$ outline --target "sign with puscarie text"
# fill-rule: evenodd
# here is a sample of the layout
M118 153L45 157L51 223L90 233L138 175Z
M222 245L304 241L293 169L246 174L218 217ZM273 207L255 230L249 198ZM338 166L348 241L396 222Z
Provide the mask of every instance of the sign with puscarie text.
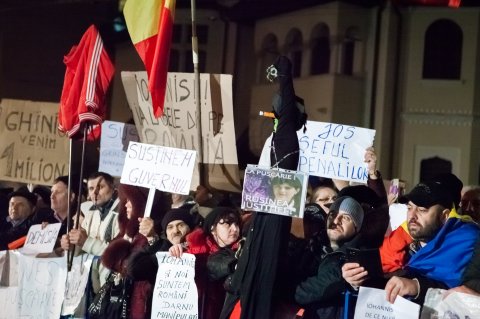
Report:
M366 164L364 160L365 151L368 147L372 146L375 134L375 130L348 125L322 122L307 121L307 129L305 133L301 129L297 133L299 140L300 154L298 170L307 173L307 174L335 179L366 183L368 178L368 172Z
M255 166L256 165L248 165L245 171L244 183L242 197L241 208L244 210L270 213L279 215L303 218L308 177L305 173L280 169L273 169Z
M194 278L195 276L195 264L196 258L194 254L185 253L179 258L171 256L169 252L158 252L156 255L159 265L154 288L153 294L151 318L179 318L198 319L198 293Z
M159 190L172 193L183 194L188 194L189 192L195 162L196 152L191 150L181 149L141 143L137 142L130 142L128 147L121 178L121 183L149 188L154 187Z

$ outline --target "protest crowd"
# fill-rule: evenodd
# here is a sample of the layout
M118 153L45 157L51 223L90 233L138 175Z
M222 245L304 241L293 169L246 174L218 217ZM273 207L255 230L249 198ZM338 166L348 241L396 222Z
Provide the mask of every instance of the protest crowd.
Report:
M387 187L377 166L377 154L371 143L363 149L363 166L345 166L347 180L316 176L299 172L302 145L296 132L309 130L306 109L293 87L292 64L287 57L281 55L267 71L269 79L279 86L272 103L272 134L267 140L259 161L247 167L241 193L217 190L201 180L189 194L171 192L138 186L146 180L156 180L147 167L135 167L139 174L134 181L119 180L107 172L98 171L85 176L73 167L68 175L56 176L51 185L12 189L0 202L0 307L7 312L0 317L19 318L23 308L49 318L113 318L284 319L307 318L328 319L353 318L356 312L361 318L420 318L438 318L438 310L448 302L461 305L456 312L480 314L480 187L465 187L462 181L452 173L444 173L414 185L407 193L398 187ZM154 149L144 145L137 148L138 161L154 154L156 165L167 165L167 161L190 164L191 153L150 152ZM190 187L182 179L169 178L173 188ZM346 146L337 144L337 152L332 146L331 155L342 156ZM308 159L321 166L322 157ZM35 251L41 245L50 247L47 251ZM353 135L353 130L347 131L348 139Z

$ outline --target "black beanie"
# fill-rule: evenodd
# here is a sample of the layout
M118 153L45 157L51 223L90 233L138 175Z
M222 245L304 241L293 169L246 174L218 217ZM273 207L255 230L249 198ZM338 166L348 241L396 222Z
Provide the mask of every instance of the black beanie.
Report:
M181 220L187 224L190 228L192 231L195 226L194 219L193 217L187 209L177 208L178 209L173 209L167 212L163 218L161 222L162 229L165 231L168 224L173 221L176 220Z
M29 203L33 206L35 206L37 202L37 196L29 191L26 187L23 187L13 192L8 195L9 202L12 197L23 197L28 200Z

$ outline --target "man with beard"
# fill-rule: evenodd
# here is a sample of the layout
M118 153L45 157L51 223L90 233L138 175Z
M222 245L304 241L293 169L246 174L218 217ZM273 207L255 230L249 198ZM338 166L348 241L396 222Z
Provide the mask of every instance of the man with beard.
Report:
M461 199L460 204L459 214L463 215L467 215L471 217L475 222L480 223L480 188L474 188L465 192Z
M447 185L437 181L419 183L410 193L400 198L400 202L407 204L408 209L406 226L408 233L404 232L404 228L399 228L384 240L381 250L382 261L384 272L388 272L388 269L395 270L385 275L388 280L384 286L385 280L378 280L374 281L368 277L368 272L357 263L345 263L342 268L342 276L354 288L363 285L370 286L385 287L387 300L393 304L397 295L404 296L412 296L415 302L422 303L427 290L433 287L446 289L460 285L462 272L471 258L475 242L480 231L479 227L474 223L464 221L450 214L454 206L454 201ZM398 232L404 233L412 238L403 242L399 241L395 242Z
M327 241L322 243L320 261L316 275L308 278L299 284L296 289L295 296L295 300L305 308L304 318L341 318L343 313L343 301L342 294L346 288L346 284L342 278L341 267L346 257L346 253L347 247L359 248L359 241L356 239L362 227L364 216L364 211L361 205L351 197L345 196L337 198L330 207L327 219Z

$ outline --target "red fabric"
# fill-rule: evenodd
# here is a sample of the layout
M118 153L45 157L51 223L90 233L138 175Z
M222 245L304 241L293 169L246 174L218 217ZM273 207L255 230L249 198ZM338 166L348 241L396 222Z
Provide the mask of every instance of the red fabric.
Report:
M382 264L382 268L384 273L392 272L402 268L406 264L407 260L407 253L408 247L413 240L409 233L402 227L398 227L395 231L392 232L389 236L385 238L381 247L380 248L380 253Z
M69 138L74 138L83 137L83 132L80 131L80 125L85 122L93 125L88 135L89 139L93 139L99 136L101 124L105 118L106 112L106 108L105 104L107 91L114 74L114 66L103 46L103 41L94 24L87 29L77 46L72 47L71 51L64 57L64 62L66 66L66 70L58 117L59 121L59 130L68 134Z
M457 8L461 5L461 0L396 0L395 2L399 4L406 5L415 5L434 6L445 6Z
M239 300L235 305L235 306L229 318L232 319L240 319L241 313L241 305Z
M17 249L21 247L25 244L27 237L28 236L24 236L20 238L15 240L15 241L9 243L8 245L8 249L11 250Z

